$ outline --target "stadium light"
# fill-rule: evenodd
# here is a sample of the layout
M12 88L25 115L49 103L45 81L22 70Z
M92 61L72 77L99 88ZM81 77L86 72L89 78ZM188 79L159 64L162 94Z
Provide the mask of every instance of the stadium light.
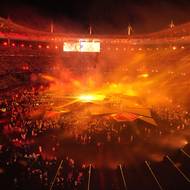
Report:
M6 46L9 44L7 42L3 42L3 45Z

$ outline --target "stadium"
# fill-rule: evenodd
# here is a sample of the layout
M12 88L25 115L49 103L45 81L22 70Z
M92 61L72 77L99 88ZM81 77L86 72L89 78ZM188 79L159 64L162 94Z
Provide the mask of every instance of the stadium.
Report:
M0 18L0 137L0 185L8 189L31 190L52 189L103 190L137 190L190 189L190 147L189 143L190 133L189 87L190 65L190 23L168 28L161 31L142 35L102 35L46 32L32 29L15 23L9 19Z

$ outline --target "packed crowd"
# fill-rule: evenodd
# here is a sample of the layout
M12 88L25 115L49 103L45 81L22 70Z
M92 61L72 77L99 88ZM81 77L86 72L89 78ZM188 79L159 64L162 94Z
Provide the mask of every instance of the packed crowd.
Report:
M36 87L24 87L18 90L3 95L0 100L0 172L1 184L5 185L11 189L49 189L53 182L53 188L58 189L85 189L87 184L89 166L84 162L78 161L65 154L60 154L62 143L68 141L76 147L88 147L96 152L103 152L99 151L106 146L114 147L115 146L130 145L144 141L148 141L153 136L175 131L184 130L189 127L190 121L189 113L180 106L162 107L156 107L152 108L152 114L159 125L165 124L161 128L149 126L142 123L140 128L138 128L138 123L131 125L130 122L118 122L102 117L94 117L86 122L86 127L81 126L85 123L76 122L76 113L73 115L65 115L57 118L48 118L44 117L44 112L38 113L39 108L43 107L43 102L39 101L40 91L43 91L43 86ZM58 133L63 133L63 139L60 139ZM49 139L47 143L43 139ZM50 146L46 152L47 145Z
M182 106L178 104L179 105L177 105L170 104L166 106L162 105L156 106L152 108L152 113L163 126L165 126L165 129L171 132L173 132L177 130L184 130L189 129L190 125L190 114L187 109L186 109Z
M4 95L0 101L1 109L1 118L0 123L1 127L0 140L0 171L1 179L6 179L0 181L10 189L49 189L60 161L60 158L52 154L46 154L42 147L43 146L36 143L37 139L41 136L51 132L52 129L57 128L57 125L55 121L41 118L31 119L29 113L38 107L38 93L39 87L34 88L23 89L16 93L15 92L11 95ZM73 187L80 189L79 186L82 184L84 176L83 172L87 170L86 166L79 163L76 164L74 160L68 157L63 157L63 164L54 185L59 189L73 189ZM52 152L56 151L54 145L52 145Z

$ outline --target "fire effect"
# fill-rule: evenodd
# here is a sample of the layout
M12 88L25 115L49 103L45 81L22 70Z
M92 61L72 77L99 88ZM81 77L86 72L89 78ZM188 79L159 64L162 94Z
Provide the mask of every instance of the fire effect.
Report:
M77 97L77 99L81 102L90 102L101 101L105 99L105 96L100 94L83 94Z

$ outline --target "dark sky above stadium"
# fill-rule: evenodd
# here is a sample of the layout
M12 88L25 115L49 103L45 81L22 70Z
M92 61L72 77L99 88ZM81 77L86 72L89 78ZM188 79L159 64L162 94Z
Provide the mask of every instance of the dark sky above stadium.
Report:
M162 29L168 27L171 19L173 19L175 24L181 24L190 21L190 0L29 0L31 1L23 0L0 0L0 16L6 17L9 15L12 20L22 24L43 30L48 30L50 20L53 18L57 31L67 31L74 30L82 32L87 31L89 24L91 24L95 33L125 33L127 26L129 23L133 26L135 33L143 33L161 30Z

